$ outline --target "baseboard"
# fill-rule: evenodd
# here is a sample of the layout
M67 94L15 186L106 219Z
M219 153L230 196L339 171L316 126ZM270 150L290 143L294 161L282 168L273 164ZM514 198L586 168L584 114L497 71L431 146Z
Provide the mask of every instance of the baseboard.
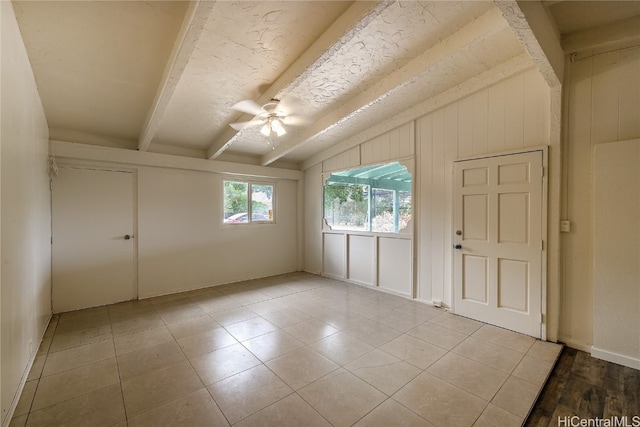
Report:
M605 350L592 346L591 349L591 356L600 359L635 369L640 370L640 359L628 356Z

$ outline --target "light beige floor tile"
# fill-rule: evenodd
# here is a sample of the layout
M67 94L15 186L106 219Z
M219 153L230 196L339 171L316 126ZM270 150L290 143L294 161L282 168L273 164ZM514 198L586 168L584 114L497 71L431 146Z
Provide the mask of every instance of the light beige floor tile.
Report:
M162 369L180 362L187 359L175 341L170 341L154 346L145 348L118 356L118 362L120 374L123 382L137 376L142 375L155 370Z
M513 414L499 407L492 404L489 404L473 426L476 427L520 427L524 421L524 419Z
M38 386L32 407L32 411L44 408L51 405L118 383L120 379L118 373L118 369L115 358L106 360L42 378Z
M472 425L485 408L488 402L481 399L430 374L425 372L412 381L396 393L393 397L397 401L437 426L452 426L467 427Z
M111 324L103 325L95 328L62 334L54 334L49 351L50 352L55 352L108 339L112 339L113 335L111 329Z
M53 353L49 353L46 360L42 375L47 376L93 363L115 357L115 350L113 341L112 339L101 341Z
M90 318L100 315L109 314L109 306L99 306L95 307L78 310L71 311L59 314L59 318L58 322L59 326L64 324L68 321L74 322L78 320L82 319L83 322ZM62 331L58 331L58 333L65 333Z
M239 322L258 317L258 314L248 308L244 307L239 307L228 310L222 311L217 313L211 314L211 317L218 322L221 326L227 326Z
M304 344L292 336L279 330L271 332L243 342L241 343L262 361L265 362L285 354L303 346Z
M395 311L413 316L418 317L426 321L432 319L441 314L445 312L443 309L441 309L429 306L428 305L416 302L410 302L406 304L396 308L393 310Z
M292 335L301 341L308 344L338 332L339 330L327 324L316 319L309 319L287 327L282 329L287 333Z
M24 415L20 416L14 416L11 420L9 424L9 427L25 427L26 425L28 415Z
M221 328L221 325L209 316L203 316L174 323L168 324L167 326L173 337L177 340L202 333Z
M484 325L473 334L474 338L480 339L489 342L503 346L522 353L526 353L536 340L534 338L491 325Z
M375 347L378 347L388 342L401 335L403 332L391 328L377 322L370 321L364 322L349 328L345 330L345 332Z
M148 347L151 347L163 343L173 341L174 339L166 326L162 325L148 329L141 330L123 335L119 335L114 340L117 355L121 355Z
M520 417L525 417L528 413L534 402L539 392L540 388L526 381L512 376L505 383L492 401L492 403Z
M111 325L114 336L122 335L151 328L164 326L164 322L155 312L147 314L138 314L112 315L112 321Z
M340 369L299 390L298 394L334 426L351 426L366 414L385 400L387 396L346 370Z
M388 310L384 313L374 317L371 319L384 325L402 332L406 332L416 327L425 322L422 318L406 314L391 310Z
M149 314L155 312L155 308L149 299L145 299L141 300L134 300L118 303L108 306L109 312L111 316L113 322L113 317L115 316L127 314Z
M292 394L236 424L237 427L299 427L303 426L308 427L329 427L330 425L326 420L297 394Z
M308 347L303 347L265 363L269 368L295 390L299 389L333 371L340 366Z
M260 362L256 357L240 344L234 344L192 359L191 363L202 380L205 385L209 385L215 382L234 375L260 364Z
M374 347L343 332L339 332L314 342L310 347L327 357L339 365L344 365L374 349Z
M261 317L257 317L226 326L225 329L235 338L239 341L245 341L270 332L277 330L277 327Z
M409 331L408 334L415 337L448 350L450 350L459 344L468 337L466 335L432 323L425 323Z
M27 427L44 426L49 426L53 427L64 426L110 426L126 420L120 385L115 384L72 399L64 401L31 413L27 422Z
M269 300L252 304L246 307L257 314L262 316L269 313L289 308L289 306L284 302L282 298L278 298Z
M550 342L536 340L529 350L527 354L529 356L544 360L545 361L551 363L555 363L560 354L563 345Z
M421 369L425 369L448 352L442 348L406 334L404 334L384 345L380 347L380 349L405 361Z
M435 427L435 426L413 412L401 405L393 399L388 399L377 407L355 424L356 427Z
M127 381L123 381L122 388L127 415L129 417L133 417L141 413L157 407L176 399L203 388L204 387L198 376L187 361L162 369L150 372Z
M431 322L439 325L467 335L470 335L483 326L482 322L477 321L447 312L432 319Z
M262 364L210 385L208 388L229 422L233 424L278 401L294 391L272 372Z
M27 381L38 379L41 377L45 362L46 362L47 355L37 355L34 360L34 362L27 378Z
M384 393L390 396L422 372L420 369L401 360L381 350L374 350L346 365L346 369Z
M204 316L207 314L201 307L187 299L178 301L170 302L165 304L157 305L156 309L159 315L165 323L173 323L186 320L193 318Z
M187 426L191 427L204 426L211 427L228 426L229 424L209 394L206 389L201 389L136 416L128 420L128 427L166 427Z
M316 316L317 319L334 327L338 329L343 330L353 327L361 323L369 320L362 316L351 312L340 310L330 310L319 314L321 315Z
M553 364L544 360L526 355L514 370L512 374L514 376L527 381L539 387L543 386L553 366Z
M238 341L223 328L219 328L195 335L194 335L178 340L178 343L187 357L190 359L237 343Z
M84 311L65 313L61 316L55 331L55 334L61 334L75 332L103 327L110 324L110 319L108 310L105 306L103 310L97 311Z
M485 365L466 358L453 353L448 353L428 368L427 372L483 399L483 400L490 401L500 388L508 376L508 374Z
M311 316L295 308L288 308L270 313L266 313L263 317L270 322L280 328L283 328L300 322L301 321L309 319Z
M23 415L29 413L36 391L38 384L38 380L32 380L25 383L23 390L13 415L13 417Z
M455 353L484 364L507 373L511 373L515 368L524 356L524 354L492 343L482 341L473 337L470 337L451 350Z
M50 337L44 337L38 348L37 354L38 356L43 355L47 355L48 353L53 340L53 336L48 336Z
M242 303L239 302L228 296L222 295L224 296L209 296L204 299L197 302L197 304L201 309L207 313L212 314L241 307Z

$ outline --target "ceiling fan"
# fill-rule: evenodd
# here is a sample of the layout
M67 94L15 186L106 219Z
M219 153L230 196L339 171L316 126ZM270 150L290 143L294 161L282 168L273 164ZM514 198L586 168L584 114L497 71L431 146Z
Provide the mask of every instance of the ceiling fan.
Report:
M255 116L249 121L231 123L230 126L236 130L240 131L244 129L256 126L261 126L260 133L267 137L274 134L279 137L286 134L285 125L300 126L308 123L308 119L303 116L288 114L290 112L287 104L277 99L272 99L262 106L251 100L243 100L233 105L232 109Z

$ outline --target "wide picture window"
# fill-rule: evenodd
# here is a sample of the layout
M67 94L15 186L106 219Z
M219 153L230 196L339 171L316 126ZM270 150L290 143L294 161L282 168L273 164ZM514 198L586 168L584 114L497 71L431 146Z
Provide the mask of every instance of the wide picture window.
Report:
M392 233L397 233L407 228L412 216L412 188L411 175L406 167L397 162L332 173L325 182L324 189L324 218L326 223L332 230L361 231Z
M243 181L238 181L224 180L224 224L233 224L268 223L274 222L274 216L273 205L275 185L267 183L255 183Z

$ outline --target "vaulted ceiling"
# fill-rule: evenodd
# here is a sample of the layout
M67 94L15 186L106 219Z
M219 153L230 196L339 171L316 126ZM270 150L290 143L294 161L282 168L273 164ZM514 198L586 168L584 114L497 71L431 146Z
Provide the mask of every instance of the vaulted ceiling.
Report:
M530 61L514 27L503 16L504 6L490 1L134 1L13 1L14 8L40 93L52 139L200 158L292 167L338 143L385 121L420 103L457 88L477 76L497 70L516 70L507 63ZM640 14L640 1L544 1L544 9L562 39L593 28L605 28L621 21L632 28ZM294 113L305 118L301 126L286 125L287 135L265 137L258 126L235 130L230 123L253 120L254 115L235 110L232 106L244 99L262 105L277 98Z

